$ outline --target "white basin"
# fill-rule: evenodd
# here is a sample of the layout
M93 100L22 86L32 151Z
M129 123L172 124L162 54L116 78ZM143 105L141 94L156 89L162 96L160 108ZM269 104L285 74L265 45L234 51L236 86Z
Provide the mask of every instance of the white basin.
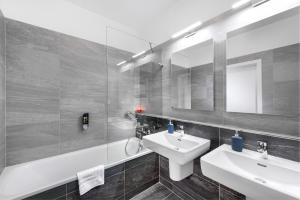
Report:
M169 160L169 164L170 178L175 181L179 181L185 178L193 173L193 160L208 150L210 146L210 140L205 139L185 134L182 138L179 133L170 134L166 131L161 132L150 135L144 136L143 139L144 146L159 154L168 158Z
M246 195L247 199L264 200L300 200L300 163L268 155L268 159L263 159L260 153L253 151L244 149L243 152L236 152L231 149L231 146L224 144L211 152L201 157L201 168L204 175L239 192Z

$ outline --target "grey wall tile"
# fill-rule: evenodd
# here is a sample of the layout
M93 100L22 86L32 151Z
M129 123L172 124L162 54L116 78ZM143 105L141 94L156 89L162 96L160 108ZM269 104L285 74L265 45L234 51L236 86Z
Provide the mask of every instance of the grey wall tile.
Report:
M6 58L7 68L6 86L7 92L7 113L6 117L7 137L7 165L11 165L23 162L59 154L59 104L59 69L60 65L59 58L56 53L57 38L57 34L46 30L11 20L6 20L7 34L6 50L7 54Z
M133 110L136 103L132 99L135 94L135 75L132 71L128 73L120 73L119 67L117 78L108 80L107 63L118 62L123 59L131 57L132 53L111 48L107 60L107 50L106 46L55 32L13 20L7 19L7 96L7 164L10 165L46 157L85 148L131 137L135 135L134 123L127 127L131 122L126 121L123 116L126 111ZM82 131L81 122L81 115L86 112L90 112L90 126L88 131ZM115 119L111 120L110 127L118 127L108 132L108 112L112 112L111 117L118 117L121 121L121 129ZM118 105L107 106L107 95ZM131 87L131 93L126 97L127 87ZM112 86L108 90L108 81Z
M103 144L107 142L107 111L106 107L107 89L107 83L106 52L106 47L101 45L65 35L59 34L59 40L58 53L60 60L60 124L61 146L61 152L63 153ZM90 125L88 131L83 131L81 124L81 118L83 113L90 113Z
M5 45L5 31L6 33L5 26L5 19L0 9L0 175L5 165L5 97L5 69L6 71L5 62L5 50L6 52Z

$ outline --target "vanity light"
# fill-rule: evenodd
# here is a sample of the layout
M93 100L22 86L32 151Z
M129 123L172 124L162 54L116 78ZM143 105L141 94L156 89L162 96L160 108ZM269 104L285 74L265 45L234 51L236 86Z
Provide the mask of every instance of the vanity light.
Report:
M128 61L123 61L119 63L116 65L119 66L124 64Z
M202 25L202 23L203 22L199 21L195 23L180 31L172 35L172 38L176 38L196 28Z
M132 58L135 58L146 53L146 51L143 51L139 53L132 56Z
M252 1L250 0L241 0L237 2L232 5L232 9L236 9Z

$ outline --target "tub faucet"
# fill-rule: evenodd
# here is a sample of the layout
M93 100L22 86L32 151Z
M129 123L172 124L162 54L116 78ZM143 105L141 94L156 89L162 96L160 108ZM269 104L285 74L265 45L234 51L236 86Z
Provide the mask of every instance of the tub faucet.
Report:
M257 141L257 152L261 153L261 157L264 159L268 159L267 144L267 142L259 141Z

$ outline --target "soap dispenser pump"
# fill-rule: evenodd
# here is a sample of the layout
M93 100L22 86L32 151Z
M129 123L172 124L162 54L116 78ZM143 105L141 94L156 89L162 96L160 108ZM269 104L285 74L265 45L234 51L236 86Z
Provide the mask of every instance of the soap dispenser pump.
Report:
M242 152L244 143L243 139L239 134L237 130L236 131L234 136L232 136L232 148L233 150L238 152Z
M174 125L173 125L171 120L170 119L168 126L168 132L169 134L173 134L174 130Z

